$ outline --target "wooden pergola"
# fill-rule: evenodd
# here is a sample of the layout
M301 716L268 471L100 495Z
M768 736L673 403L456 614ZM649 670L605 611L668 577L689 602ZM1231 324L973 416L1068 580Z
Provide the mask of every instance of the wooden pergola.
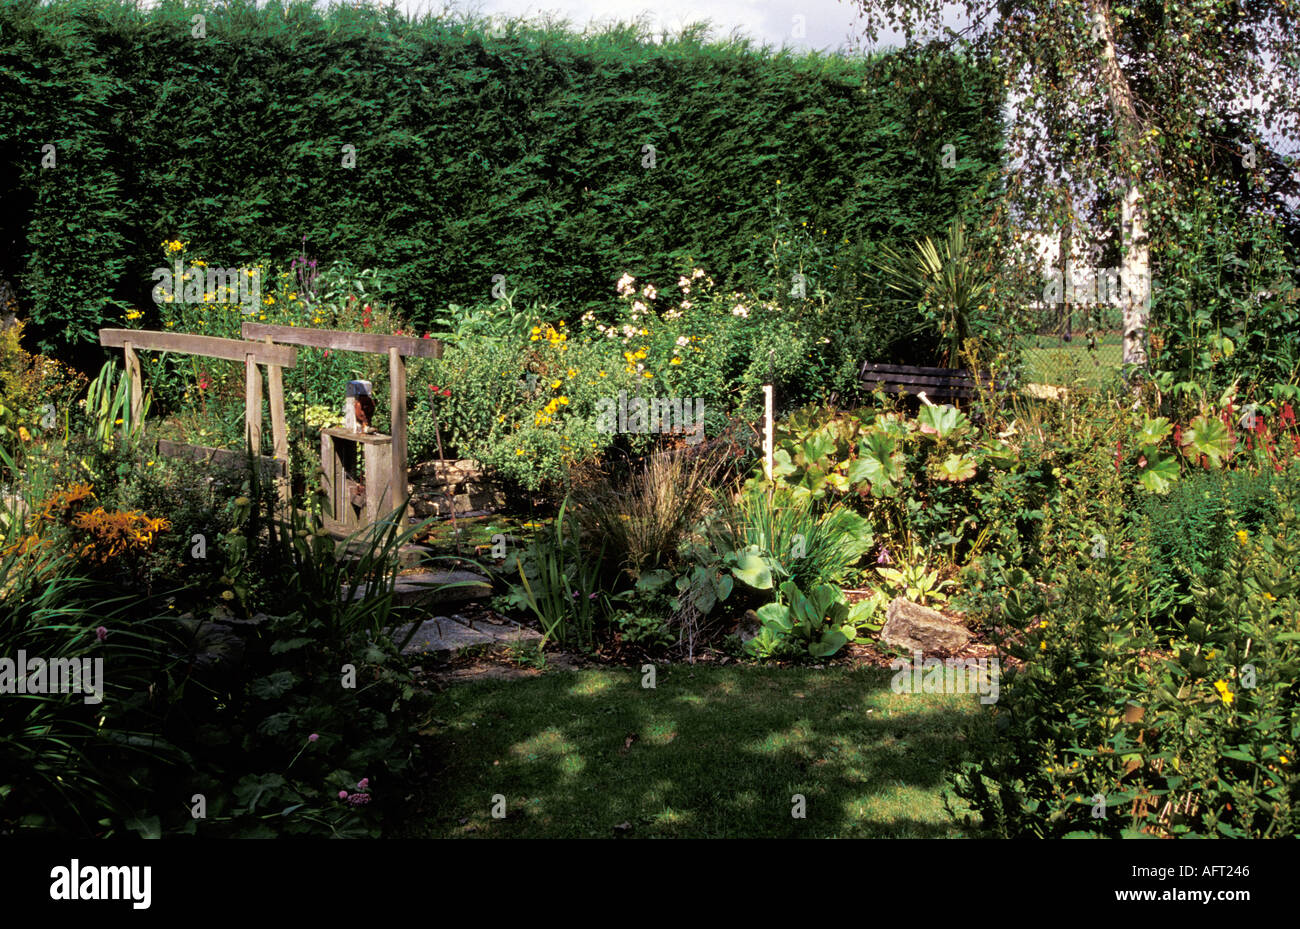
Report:
M340 475L338 442L364 446L367 460L379 473L367 472L367 506L363 522L372 522L391 509L404 510L408 482L406 357L441 358L443 346L439 340L335 330L313 329L245 322L242 327L243 340L160 331L111 329L99 330L101 346L123 349L130 386L133 421L139 421L143 411L142 375L137 351L154 350L243 362L245 366L245 431L248 448L259 464L282 479L289 474L289 454L282 371L296 366L296 346L387 355L389 359L391 436L365 435L332 428L322 431L322 465L326 472L326 488L334 508L336 528L351 528L359 524L355 519L340 519L348 501ZM160 454L213 461L232 466L242 466L243 456L230 450L165 441L159 443ZM273 448L272 457L261 455L263 388L259 365L266 365ZM288 484L281 480L281 495L287 496Z

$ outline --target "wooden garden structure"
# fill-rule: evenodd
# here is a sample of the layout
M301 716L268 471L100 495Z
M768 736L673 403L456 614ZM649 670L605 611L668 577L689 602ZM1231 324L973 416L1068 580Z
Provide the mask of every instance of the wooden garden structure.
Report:
M297 346L388 355L390 386L389 408L391 436L348 432L337 428L323 429L321 435L321 466L325 476L324 485L332 507L334 528L346 532L376 520L392 509L401 509L404 517L408 482L406 357L441 358L443 344L438 340L337 330L326 330L244 322L241 331L246 340L260 340L268 346ZM365 490L361 514L353 514L349 507L354 503L346 476L359 457L363 457L366 467Z
M123 348L126 373L130 384L132 421L141 423L143 411L143 394L141 370L137 351L153 350L243 362L245 367L245 429L248 446L255 460L267 471L282 479L288 476L288 438L284 409L282 369L295 367L296 349L286 346L172 332L141 330L102 329L99 333L100 344L107 348ZM238 452L164 440L159 442L159 452L170 457L184 457L216 462L225 466L242 467L247 460ZM273 446L273 456L261 456L263 382L257 365L267 366ZM288 483L281 479L281 494L287 495Z
M442 344L437 340L336 330L311 329L246 322L242 325L243 340L162 331L105 329L99 332L101 346L122 349L130 385L132 421L140 421L143 411L143 387L138 351L154 350L243 362L245 366L245 429L248 447L261 467L278 478L282 497L288 497L289 454L282 371L296 366L296 346L387 355L389 362L391 435L356 433L334 427L321 430L322 465L333 518L327 523L334 530L347 532L375 521L393 509L404 508L408 482L407 441L407 357L441 358ZM224 466L242 467L247 460L239 452L163 440L159 444L159 454L215 462ZM273 448L272 457L261 455L263 384L258 365L266 365ZM359 514L350 510L354 495L348 486L347 473L354 470L359 457L366 465L365 490Z

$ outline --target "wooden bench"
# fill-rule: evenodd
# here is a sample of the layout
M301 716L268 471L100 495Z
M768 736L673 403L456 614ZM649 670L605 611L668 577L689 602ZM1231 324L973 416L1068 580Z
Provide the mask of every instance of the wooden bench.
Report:
M860 369L859 382L864 390L873 391L879 389L888 394L899 396L914 396L923 392L934 403L949 403L956 405L971 401L978 393L975 378L965 369L894 365L865 362ZM987 384L987 374L980 379Z

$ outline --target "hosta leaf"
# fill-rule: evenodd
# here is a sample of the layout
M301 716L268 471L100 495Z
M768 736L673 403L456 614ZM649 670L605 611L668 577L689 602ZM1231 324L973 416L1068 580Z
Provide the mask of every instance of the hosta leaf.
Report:
M762 557L752 552L742 552L737 555L737 563L732 569L732 573L736 578L751 587L762 590L773 588L773 578L767 563Z
M838 629L831 629L824 634L820 641L809 645L809 654L815 657L828 657L836 653L849 639Z
M769 626L787 634L792 628L788 608L781 604L769 603L757 609L756 614L764 627Z

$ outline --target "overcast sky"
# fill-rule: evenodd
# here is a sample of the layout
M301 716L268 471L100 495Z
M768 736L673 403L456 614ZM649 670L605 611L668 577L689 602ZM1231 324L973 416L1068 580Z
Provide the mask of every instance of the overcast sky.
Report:
M643 0L447 0L398 0L410 11L452 8L462 11L475 11L483 15L534 18L546 12L567 20L576 28L614 21L644 21L654 28L675 31L684 23L709 20L717 34L726 36L737 30L759 42L773 46L830 51L847 49L861 32L854 7L841 0L662 0L658 2ZM883 35L881 44L892 44Z

